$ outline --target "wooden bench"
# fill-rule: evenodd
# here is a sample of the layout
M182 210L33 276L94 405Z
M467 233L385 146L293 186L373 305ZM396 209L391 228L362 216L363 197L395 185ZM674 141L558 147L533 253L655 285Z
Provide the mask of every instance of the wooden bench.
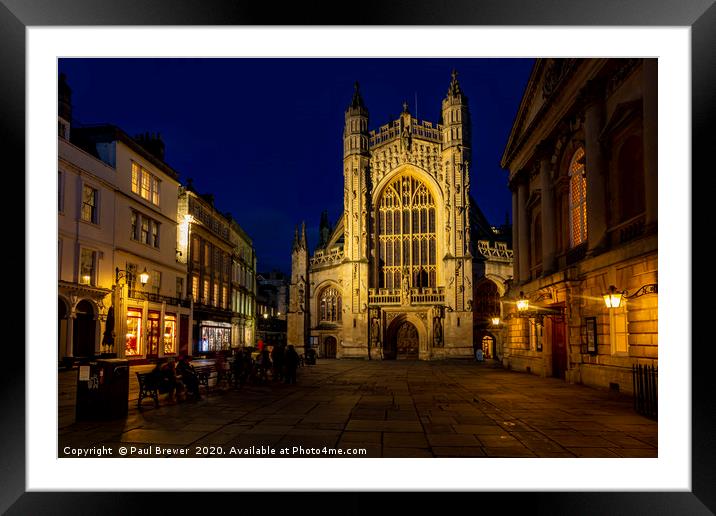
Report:
M151 373L144 373L136 372L136 374L139 386L138 403L138 409L142 410L142 400L147 397L152 398L157 408L159 407L159 398L158 385L153 381Z
M203 385L208 393L210 389L209 383L212 378L216 381L213 386L216 390L220 384L225 383L228 385L233 385L233 372L231 368L226 369L220 368L215 364L208 364L206 365L194 366L200 388Z

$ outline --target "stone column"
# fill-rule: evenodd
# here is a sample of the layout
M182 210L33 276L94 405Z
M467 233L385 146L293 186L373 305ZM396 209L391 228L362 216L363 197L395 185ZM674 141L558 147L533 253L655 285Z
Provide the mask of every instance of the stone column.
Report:
M516 251L518 246L518 216L517 218L518 210L518 201L517 186L511 186L512 198L512 237L513 259L513 276L515 285L519 282L519 255Z
M606 162L599 139L600 134L604 124L604 89L601 82L589 81L581 93L585 104L584 122L587 194L587 226L588 254L592 254L605 244L607 226L606 181Z
M549 274L555 270L556 242L556 228L554 191L552 183L550 162L548 154L543 154L540 159L541 202L542 238L542 268L544 276Z
M66 348L65 352L67 356L75 357L73 346L74 327L74 323L76 318L76 313L73 307L69 315L68 314L67 323Z
M658 135L657 131L658 109L658 62L656 58L644 59L643 70L643 127L644 149L645 195L646 218L645 223L647 232L655 232L658 218Z
M527 218L528 182L528 174L524 174L520 179L518 186L518 235L519 273L519 279L521 283L527 282L530 278L529 262L529 224Z

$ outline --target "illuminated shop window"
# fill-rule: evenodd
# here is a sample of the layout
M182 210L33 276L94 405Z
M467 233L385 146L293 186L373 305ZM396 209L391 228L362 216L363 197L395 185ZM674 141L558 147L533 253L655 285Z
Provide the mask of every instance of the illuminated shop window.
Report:
M139 309L135 309L131 308L127 310L127 329L125 347L125 354L128 356L136 356L141 354L140 344L141 346L142 311Z
M177 330L176 317L174 314L165 314L164 325L163 343L164 349L164 354L176 354L176 328Z

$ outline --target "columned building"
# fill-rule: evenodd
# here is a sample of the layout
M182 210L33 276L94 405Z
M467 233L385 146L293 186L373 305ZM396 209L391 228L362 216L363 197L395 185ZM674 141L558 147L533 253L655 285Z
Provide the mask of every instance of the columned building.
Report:
M288 321L288 344L317 348L324 357L387 359L405 358L426 360L453 357L472 358L475 348L482 345L475 314L475 296L481 281L494 281L497 291L505 291L504 282L511 276L509 255L505 268L490 269L493 260L490 251L478 251L478 242L483 241L483 249L497 249L497 237L470 195L471 145L471 124L468 101L454 72L442 104L441 120L438 124L414 118L405 103L399 118L370 131L368 112L356 83L353 98L346 111L343 138L344 211L333 226L322 216L320 243L311 256L304 227L294 235ZM492 269L491 280L484 275Z
M503 361L507 367L574 382L628 391L632 390L632 365L658 363L657 137L657 60L651 59L537 59L501 162L508 169L513 208L514 280L508 296L514 304L519 298L531 304L522 314L512 303L507 327L508 335ZM620 306L607 308L603 295L612 291L623 294Z

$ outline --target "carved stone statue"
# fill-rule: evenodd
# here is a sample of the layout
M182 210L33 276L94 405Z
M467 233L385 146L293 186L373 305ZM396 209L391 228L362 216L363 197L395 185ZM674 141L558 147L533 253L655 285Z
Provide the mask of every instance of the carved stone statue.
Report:
M441 320L439 317L435 317L434 320L433 328L434 346L439 347L442 345L442 329Z
M373 318L371 325L371 341L375 347L380 346L380 322L378 318Z

